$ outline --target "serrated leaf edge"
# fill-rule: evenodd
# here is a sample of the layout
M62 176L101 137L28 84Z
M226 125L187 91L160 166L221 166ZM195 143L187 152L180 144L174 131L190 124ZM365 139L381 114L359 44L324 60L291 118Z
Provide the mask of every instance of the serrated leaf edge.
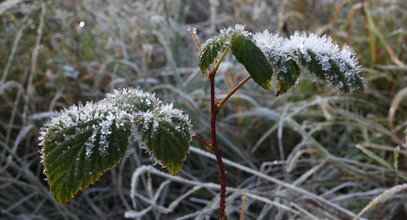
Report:
M159 107L157 108L165 111L169 111L174 114L179 114L179 118L185 120L190 136L188 143L189 147L191 142L193 133L192 129L192 125L188 116L184 114L181 110L173 108L173 104L164 104L152 94L140 90L134 89L119 89L107 95L107 97L96 103L90 102L86 103L85 106L72 106L68 109L65 109L59 112L56 117L52 118L50 122L47 123L40 129L39 144L42 147L40 151L41 157L41 162L44 166L43 171L46 176L49 169L48 164L45 159L44 146L44 141L46 137L52 129L57 128L60 124L59 117L65 114L69 116L71 110L78 110L87 106L92 106L100 104L108 104L115 109L119 107L114 103L107 101L110 96L119 95L123 93L131 94L138 94L141 96L146 97L152 100ZM91 185L98 181L102 175L115 166L121 161L123 157L116 161L110 166L97 174L93 180L85 184L85 186L73 191L68 197L58 199L54 197L59 203L65 204L71 199L76 196L78 192ZM134 136L135 137L140 136L134 123L134 121L130 121L132 134L128 138L128 143L127 148L128 148ZM153 154L147 147L143 147L150 155L155 161L160 163L162 167L167 168L172 175L176 175L176 172L173 172L170 168L163 165L161 161L156 159ZM146 112L136 112L129 115L133 119L135 115L139 115ZM47 175L47 181L51 190L53 184ZM142 147L145 143L139 138L138 144ZM184 162L189 154L189 149L188 149L183 159ZM121 110L124 115L129 114L128 110ZM52 190L49 191L54 195ZM133 132L136 130L138 132Z
M99 181L100 177L106 173L108 171L114 167L118 164L119 164L123 157L118 160L111 166L100 172L96 175L94 180L87 183L84 187L80 188L73 192L72 192L70 196L62 200L58 200L55 196L53 197L57 200L56 201L62 204L67 204L69 200L73 199L76 195L77 197L78 192L94 184L98 181ZM44 174L46 175L48 168L47 164L44 159L44 154L42 153L43 149L42 147L41 152L41 157L43 162L44 168ZM54 195L53 191L51 189L53 184L52 184L48 178L47 177L47 181L50 187L50 191L52 195Z
M139 147L147 152L152 160L155 161L156 164L160 164L160 166L168 170L171 174L171 175L175 175L179 172L172 172L170 168L168 166L164 165L162 161L158 159L154 156L154 152L147 147L145 142L138 131L137 126L133 126L132 129L133 138L135 142L139 144ZM172 117L176 117L182 119L185 123L186 121L187 128L189 135L188 145L190 146L192 141L192 137L194 134L191 122L188 116L184 114L181 110L173 108L173 104L164 104L161 108L157 109L162 112L164 111L169 112L170 112L175 115ZM182 162L184 162L188 156L190 152L189 148L183 157ZM154 114L151 112L145 112L143 113L139 113L138 116L146 117L145 116L144 114Z

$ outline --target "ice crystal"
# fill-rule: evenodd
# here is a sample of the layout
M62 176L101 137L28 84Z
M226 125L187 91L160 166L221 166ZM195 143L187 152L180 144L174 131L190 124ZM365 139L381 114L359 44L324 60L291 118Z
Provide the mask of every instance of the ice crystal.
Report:
M240 33L244 35L245 36L250 36L251 34L251 33L245 30L245 25L241 24L237 24L233 27L229 27L225 29L221 29L220 32L221 35L230 35L236 33Z
M346 45L341 49L334 43L330 37L324 36L320 37L312 33L308 34L303 32L301 33L297 32L289 38L283 38L276 34L272 34L267 31L254 34L253 39L258 47L260 48L277 70L277 72L282 72L287 73L287 66L281 64L288 61L293 60L308 73L312 74L313 78L324 82L337 88L343 92L359 92L363 90L365 82L359 75L360 71L358 62L352 49Z
M283 59L287 59L289 57L285 54L289 51L285 51L283 47L285 42L285 39L279 36L278 34L274 35L265 30L265 31L261 33L257 33L253 35L253 39L258 47L259 47L269 60L274 64L276 64L277 60L283 58Z
M189 147L192 134L192 126L189 117L181 110L173 108L173 104L163 104L158 108L151 111L144 112L137 115L136 122L138 129L134 132L138 134L133 137L145 151L146 150L154 161L155 164L159 164L169 170L173 175L178 171L189 152Z
M158 108L162 103L159 99L155 97L155 94L148 93L141 90L130 88L125 88L121 89L116 89L111 93L107 94L106 98L102 101L106 102L111 103L116 106L129 112L137 113L138 112L144 112L151 109Z
M124 129L125 131L130 122L132 124L129 128L132 132L132 136L130 140L136 141L141 148L148 149L143 141L137 127L136 118L142 117L144 121L145 130L151 129L148 126L152 121L154 130L163 122L170 124L176 132L184 132L192 135L192 127L188 116L180 110L173 108L172 104L164 104L153 94L136 89L127 88L123 89L118 89L109 94L102 100L95 103L89 102L82 106L73 106L60 112L48 123L41 129L39 139L41 147L50 131L55 132L70 128L73 128L76 134L87 131L91 132L88 138L84 142L84 146L85 158L89 158L96 153L105 157L113 146L109 145L108 137L112 134L113 130ZM73 135L68 135L64 133L62 136L65 141L75 137ZM180 121L184 123L181 128ZM56 145L60 145L59 141Z
M58 113L58 116L54 118L42 128L39 139L41 147L44 143L44 141L51 128L54 131L62 130L74 127L76 133L88 130L92 131L91 136L85 141L85 155L87 159L96 151L103 155L107 154L107 149L113 146L109 146L109 142L106 140L108 135L112 133L113 126L116 128L126 130L125 124L132 120L131 114L107 102L101 102L94 103L90 102L83 106L73 106ZM62 135L66 141L72 137L65 134ZM99 125L91 124L92 120L98 123ZM96 144L99 144L99 149L95 150ZM100 142L96 143L98 138Z
M193 134L191 122L188 115L187 115L182 111L178 109L174 108L172 103L168 104L167 104L160 106L162 107L158 109L158 115L163 116L158 118L161 120L166 122L170 124L173 124L176 131L181 131L185 129L179 126L176 121L180 121L184 122L186 126L186 130L192 135Z
M214 41L219 41L219 39L223 39L226 41L225 44L230 44L229 37L231 35L235 33L239 33L244 35L245 36L250 36L253 34L245 30L245 26L241 24L237 24L233 27L230 27L223 29L220 30L220 34L214 37L208 39L202 46L202 48L205 48L207 44L208 45L212 45Z

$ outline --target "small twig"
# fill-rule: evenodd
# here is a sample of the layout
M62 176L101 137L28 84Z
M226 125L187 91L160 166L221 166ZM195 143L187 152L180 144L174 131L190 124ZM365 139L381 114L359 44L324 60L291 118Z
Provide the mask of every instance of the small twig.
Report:
M245 204L246 206L247 197L248 196L244 195L242 197L242 202L240 216L240 220L244 220L245 218Z
M204 140L204 139L197 135L193 135L192 138L196 140L204 146L207 150L212 151L212 147L211 143Z
M199 52L200 51L201 51L202 46L200 42L199 38L196 33L196 28L194 27L188 27L187 30L190 34L193 39L194 42Z
M223 98L217 105L217 111L219 111L228 99L241 87L251 78L251 75L248 75L227 94L226 97Z

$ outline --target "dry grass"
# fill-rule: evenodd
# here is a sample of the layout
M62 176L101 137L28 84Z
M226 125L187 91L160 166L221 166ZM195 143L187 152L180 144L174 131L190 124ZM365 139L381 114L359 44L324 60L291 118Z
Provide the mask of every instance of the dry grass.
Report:
M184 0L118 1L37 1L7 0L0 3L0 219L123 219L127 215L138 213L141 219L162 219L185 218L210 219L217 216L217 173L215 161L194 147L178 177L170 177L153 168L141 166L152 163L147 155L137 148L132 149L126 159L94 185L84 190L66 206L57 204L50 195L40 162L36 137L40 127L54 111L81 102L100 99L104 93L118 87L136 87L155 92L167 102L173 102L191 115L195 131L208 138L208 83L197 67L197 50L187 31L187 26L196 26L202 41L221 28L237 23L243 23L252 31L268 30L286 35L296 30L307 30L331 36L337 41L351 45L356 51L363 66L363 74L368 83L367 93L356 98L337 95L331 90L305 80L284 96L276 97L272 92L259 90L252 82L245 85L219 115L219 142L225 152L230 190L227 198L229 219L238 219L242 208L242 195L247 197L244 208L246 219L317 219L349 219L387 189L406 182L406 135L407 107L405 93L407 82L407 6L403 0L359 1L344 0L322 1L295 1L221 0L199 1ZM371 219L407 219L406 192L401 191L364 213L363 217ZM217 85L219 97L245 76L244 69L228 56L221 68ZM144 169L137 177L138 186L131 185L132 174L137 168Z

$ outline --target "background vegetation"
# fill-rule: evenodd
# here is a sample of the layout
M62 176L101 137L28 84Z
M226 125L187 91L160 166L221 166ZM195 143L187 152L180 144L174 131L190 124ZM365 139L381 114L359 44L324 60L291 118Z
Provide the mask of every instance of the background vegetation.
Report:
M407 3L403 0L352 0L308 1L214 0L204 1L182 0L160 0L138 1L125 0L41 1L8 0L0 2L0 219L121 219L139 214L140 219L162 219L187 218L210 219L217 216L217 193L213 187L203 185L187 197L180 197L194 186L185 182L172 180L158 188L169 177L154 173L155 169L149 168L140 177L132 200L130 196L132 172L143 164L151 164L150 157L139 148L133 148L117 167L103 176L99 182L80 193L66 206L56 203L49 191L41 165L37 138L39 129L56 110L86 101L102 99L104 93L120 87L135 87L154 92L164 100L190 113L196 134L209 138L209 92L207 79L197 68L197 51L186 29L189 25L197 28L202 41L222 28L239 23L245 24L247 29L254 32L266 30L290 36L296 29L330 35L335 41L351 45L355 50L363 67L362 73L368 83L367 91L358 97L338 95L335 91L304 79L286 95L276 97L274 91L264 91L249 81L220 113L218 130L220 143L226 159L237 162L240 166L226 165L229 186L235 188L227 195L229 219L238 219L243 195L247 197L244 208L246 219L306 219L349 219L345 212L358 213L374 198L389 188L407 181L406 138L407 103L404 97L407 93ZM201 183L217 183L217 171L215 161L194 149L189 155L179 177ZM364 216L370 219L407 219L407 193L401 192L369 210ZM229 56L221 66L217 83L218 97L222 96L248 73ZM173 211L162 209L178 198ZM193 146L200 148L199 143L193 142ZM156 200L152 199L159 188Z

